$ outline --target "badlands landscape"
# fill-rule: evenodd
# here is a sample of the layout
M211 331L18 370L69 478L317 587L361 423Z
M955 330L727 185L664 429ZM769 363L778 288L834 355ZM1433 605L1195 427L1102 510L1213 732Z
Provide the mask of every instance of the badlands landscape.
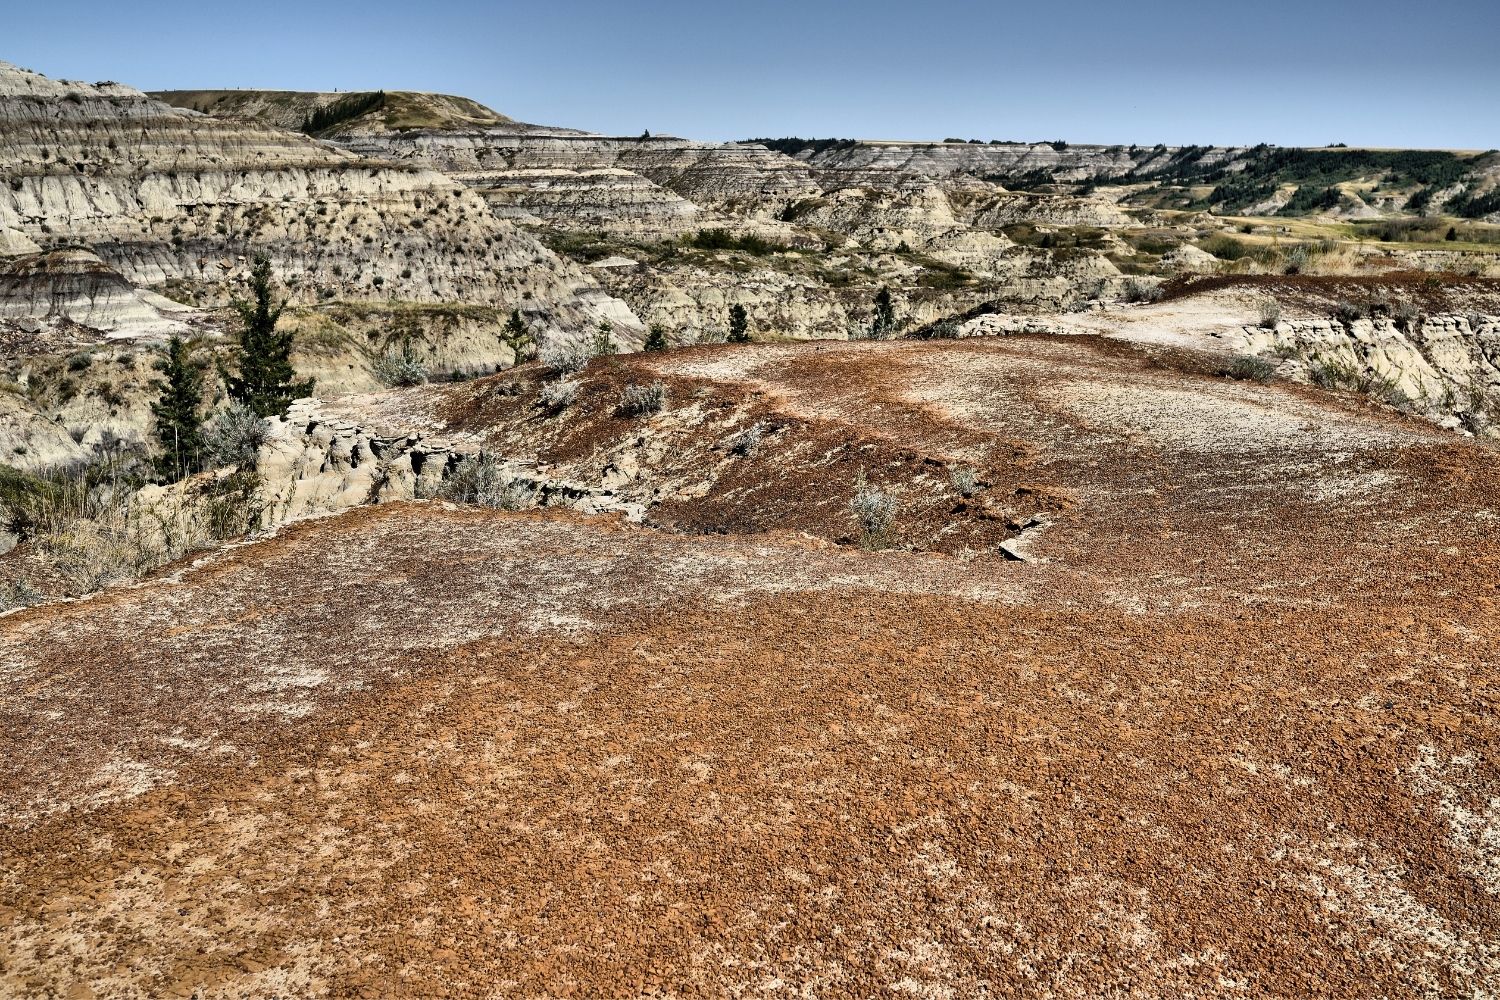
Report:
M1486 997L1500 984L1500 172L1500 152L765 137L726 143L522 123L466 97L412 92L162 91L62 80L0 62L0 996L47 998L526 997Z

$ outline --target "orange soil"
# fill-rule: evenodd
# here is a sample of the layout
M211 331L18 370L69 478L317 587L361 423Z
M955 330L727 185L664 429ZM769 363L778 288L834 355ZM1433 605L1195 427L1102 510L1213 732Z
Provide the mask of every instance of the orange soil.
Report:
M1048 496L1065 496L1029 564L911 552L865 553L778 532L703 537L563 513L524 515L399 503L302 524L147 585L0 618L0 857L0 993L21 996L1308 996L1471 995L1500 988L1500 853L1495 846L1500 556L1496 451L1325 397L1174 372L1089 342L1019 339L984 343L725 348L622 361L633 374L710 381L727 394L764 393L768 413L805 422L819 441L836 423L910 453L996 463ZM672 432L671 411L642 425ZM892 488L919 489L908 469Z

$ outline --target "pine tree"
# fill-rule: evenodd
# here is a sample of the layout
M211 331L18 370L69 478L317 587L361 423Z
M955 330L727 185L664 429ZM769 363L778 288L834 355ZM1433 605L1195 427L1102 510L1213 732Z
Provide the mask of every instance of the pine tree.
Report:
M746 343L750 342L748 330L748 317L744 306L740 304L735 304L730 307L729 314L729 330L727 341L733 343Z
M264 257L257 257L251 273L251 285L254 303L235 302L242 321L238 375L224 375L230 396L248 406L260 417L283 416L293 400L310 395L315 380L297 380L290 359L292 336L290 332L277 332L276 326L282 307L271 305L270 262Z
M891 294L887 287L882 286L875 297L874 317L870 332L871 339L885 339L895 330L895 317Z
M535 346L534 339L521 317L518 309L513 309L503 329L502 337L513 352L513 364L519 364L533 351Z
M665 327L660 324L651 324L648 335L644 343L644 351L664 351L668 349Z
M166 359L158 362L156 367L165 377L160 398L151 408L156 422L154 431L163 453L157 458L158 473L169 482L176 482L193 473L198 468L200 445L200 419L198 411L202 397L203 379L201 371L190 359L188 346L181 338L175 336L169 341Z

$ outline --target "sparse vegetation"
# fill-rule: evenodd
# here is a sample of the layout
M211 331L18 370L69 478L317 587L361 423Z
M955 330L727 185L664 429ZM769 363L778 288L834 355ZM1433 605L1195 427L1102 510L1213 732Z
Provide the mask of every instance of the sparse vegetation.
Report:
M202 477L165 488L147 487L152 470L142 451L111 441L84 464L29 475L0 465L0 523L33 547L70 594L87 594L115 582L128 580L218 541L241 536L257 527L263 512L258 495L259 479L252 473L222 477Z
M572 404L576 399L579 389L579 383L564 378L543 385L540 390L538 398L541 406L546 410L553 413L560 412Z
M1348 300L1340 300L1333 308L1333 318L1346 326L1365 318L1366 312L1365 308Z
M383 384L390 387L409 387L426 383L429 378L429 371L427 366L416 353L408 341L400 351L387 353L374 361L373 371L377 379Z
M613 336L613 324L607 320L602 320L597 324L591 347L591 353L593 357L608 357L616 354L617 350Z
M1259 304L1258 326L1263 329L1275 329L1281 320L1282 312L1280 303L1274 299L1265 299Z
M535 504L535 490L507 475L502 463L492 453L482 452L463 458L445 475L430 493L426 487L419 489L418 496L425 499L441 499L456 503L510 511L527 509Z
M665 327L658 323L654 323L649 326L648 335L643 344L643 349L648 352L657 352L667 350L669 345L667 339Z
M755 453L767 432L765 423L758 421L735 437L732 442L730 450L732 454L741 457L749 457Z
M960 466L949 469L950 482L956 492L965 498L970 498L977 494L980 488L978 473L972 467Z
M1322 389L1354 392L1383 399L1393 394L1396 388L1396 380L1389 375L1346 358L1315 355L1309 360L1307 368L1310 380Z
M1127 303L1152 303L1158 301L1162 295L1161 282L1132 277L1126 280L1122 294L1123 300Z
M704 229L683 239L684 245L700 250L713 251L737 251L756 256L764 256L775 253L785 252L790 249L787 245L772 242L752 233L737 236L724 228Z
M355 93L344 96L325 106L315 110L305 118L302 124L302 131L310 135L317 135L347 121L383 107L386 101L385 92L372 92L370 93Z
M634 384L627 385L623 392L617 411L620 416L629 417L648 415L662 411L666 398L666 389L662 381L658 380L644 385Z
M1276 366L1261 358L1252 356L1237 356L1230 361L1222 373L1233 379L1253 381L1264 384L1270 382L1274 376Z
M859 528L858 544L863 548L874 550L887 547L900 504L894 495L869 484L862 475L856 482L854 493L849 505L849 509Z

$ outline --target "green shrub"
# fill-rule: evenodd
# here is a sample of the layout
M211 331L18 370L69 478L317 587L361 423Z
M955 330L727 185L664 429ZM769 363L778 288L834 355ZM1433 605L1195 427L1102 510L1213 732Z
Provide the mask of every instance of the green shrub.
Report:
M755 256L764 256L775 253L785 252L789 249L786 245L772 242L753 233L737 236L722 227L702 230L682 240L685 245L699 250L718 251L739 251Z
M408 344L398 353L387 353L374 362L373 371L377 379L383 384L389 387L410 387L426 383L429 378L429 369Z
M1201 249L1222 260L1233 262L1253 256L1254 250L1241 241L1226 235L1217 235L1199 243Z
M1365 308L1348 300L1341 300L1334 306L1333 317L1340 322L1347 326L1366 317L1366 312Z
M535 491L507 476L500 461L486 451L476 455L464 457L432 490L423 488L418 496L425 499L443 499L455 503L512 511L526 509L534 504Z
M1270 382L1274 376L1275 366L1261 358L1250 356L1237 356L1231 360L1222 373L1236 380L1248 380L1264 384Z
M1126 280L1123 292L1123 300L1127 303L1150 303L1158 301L1162 295L1162 289L1159 283L1133 277Z

